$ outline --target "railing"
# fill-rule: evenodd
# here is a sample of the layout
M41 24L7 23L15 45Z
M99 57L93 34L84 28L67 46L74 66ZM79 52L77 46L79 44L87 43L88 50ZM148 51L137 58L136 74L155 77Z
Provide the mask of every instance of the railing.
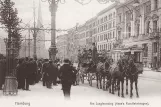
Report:
M159 33L161 32L153 32L149 34L149 39L152 39L159 38Z

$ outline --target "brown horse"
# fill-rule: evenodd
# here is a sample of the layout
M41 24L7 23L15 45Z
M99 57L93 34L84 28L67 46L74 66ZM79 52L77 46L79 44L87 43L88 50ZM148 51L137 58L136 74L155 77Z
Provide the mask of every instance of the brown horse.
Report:
M115 63L114 63L110 66L109 71L110 77L109 81L110 79L110 85L109 90L110 94L112 89L112 94L114 94L114 92L117 88L118 92L118 96L120 96L120 82L121 84L121 97L124 97L124 82L125 74L122 64L119 62Z
M128 77L130 81L130 98L134 97L133 96L133 92L132 94L133 88L133 83L135 83L136 94L137 98L139 97L138 88L138 79L139 71L137 67L133 61L134 60L130 60L129 63L129 71L127 73ZM128 92L128 89L127 90Z
M100 61L97 65L96 74L97 88L103 89L101 88L105 89L104 90L108 88L108 84L109 72L108 70L110 66L110 63L107 61L103 62L105 61ZM103 84L103 88L102 86Z
M134 63L134 58L131 56L127 56L129 57L124 58L122 65L123 69L125 73L126 81L126 93L128 96L128 82L130 79L130 97L131 99L133 95L132 90L133 92L133 83L135 83L136 94L138 98L139 97L138 90L138 85L137 87L138 83L138 77L139 73L142 73L143 71L143 67L142 63Z

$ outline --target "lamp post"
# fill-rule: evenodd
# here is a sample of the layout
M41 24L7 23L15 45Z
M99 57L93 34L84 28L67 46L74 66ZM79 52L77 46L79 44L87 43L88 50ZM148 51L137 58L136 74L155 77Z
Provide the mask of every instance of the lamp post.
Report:
M6 45L6 74L4 86L3 90L3 94L6 95L17 95L18 91L17 88L17 84L18 86L16 79L16 75L14 74L16 74L15 70L16 66L15 53L16 50L15 45L16 39L15 41L12 37L11 39L10 33L9 31L9 35L8 38L5 38L4 41Z
M55 24L56 20L55 22L56 18L56 16L57 6L60 1L61 3L61 0L48 0L49 5L49 9L51 13L51 30L52 28L51 33L51 45L49 49L49 55L50 59L55 60L56 54L56 39L55 41L56 33L56 29L55 31L56 27L56 22ZM44 0L40 0L43 1L44 3Z
M55 60L56 52L56 48L57 50L56 45L55 39L56 35L56 22L55 24L56 17L56 13L58 5L59 2L63 4L65 3L65 0L40 0L43 2L48 1L49 5L49 9L51 13L51 30L52 28L51 33L51 45L49 49L49 51L50 59ZM74 0L77 2L83 5L90 3L92 0ZM96 0L100 3L104 3L104 4L110 1L116 2L118 0Z

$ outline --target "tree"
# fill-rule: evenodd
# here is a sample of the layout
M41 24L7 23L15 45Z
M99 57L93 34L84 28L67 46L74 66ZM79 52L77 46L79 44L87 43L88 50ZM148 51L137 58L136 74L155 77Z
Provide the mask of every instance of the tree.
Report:
M16 8L14 8L15 3L10 0L5 0L3 1L4 2L0 1L1 2L0 13L0 20L1 24L5 26L6 27L5 31L8 32L8 40L11 41L11 39L15 41L14 44L14 45L16 49L16 53L19 53L20 48L21 44L20 38L21 38L20 28L19 30L18 27L21 21L18 17L18 12ZM10 48L11 46L11 44L7 44L9 45Z

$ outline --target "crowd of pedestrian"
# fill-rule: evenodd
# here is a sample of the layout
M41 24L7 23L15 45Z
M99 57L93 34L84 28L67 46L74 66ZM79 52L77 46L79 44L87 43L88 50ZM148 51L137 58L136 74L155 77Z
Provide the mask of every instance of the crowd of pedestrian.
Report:
M31 91L30 89L30 85L34 85L39 82L42 81L42 85L49 89L52 89L52 86L57 86L58 82L62 84L62 89L65 97L70 97L70 92L72 84L73 85L75 85L77 71L75 67L73 65L70 60L66 59L65 59L63 64L59 64L61 63L57 60L53 61L49 59L36 59L25 57L27 58L22 58L15 60L17 61L16 70L16 76L18 84L18 89L26 90L27 91ZM0 88L2 91L2 87L4 83L6 74L6 59L0 59Z

